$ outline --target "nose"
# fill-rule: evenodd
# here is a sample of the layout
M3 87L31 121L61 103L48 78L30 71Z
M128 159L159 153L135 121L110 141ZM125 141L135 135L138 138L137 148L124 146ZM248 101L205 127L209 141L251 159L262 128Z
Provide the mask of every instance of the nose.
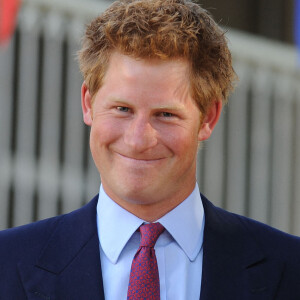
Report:
M124 136L124 142L130 147L133 152L141 153L153 147L157 144L157 133L146 116L140 116L131 120L130 125L126 128Z

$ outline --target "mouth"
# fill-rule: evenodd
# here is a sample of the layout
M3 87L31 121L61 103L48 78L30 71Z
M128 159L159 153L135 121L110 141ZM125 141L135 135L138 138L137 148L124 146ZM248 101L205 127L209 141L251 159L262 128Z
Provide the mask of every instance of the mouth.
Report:
M133 157L129 156L116 152L117 155L126 160L130 162L139 163L149 164L162 161L165 158L163 157L144 157Z

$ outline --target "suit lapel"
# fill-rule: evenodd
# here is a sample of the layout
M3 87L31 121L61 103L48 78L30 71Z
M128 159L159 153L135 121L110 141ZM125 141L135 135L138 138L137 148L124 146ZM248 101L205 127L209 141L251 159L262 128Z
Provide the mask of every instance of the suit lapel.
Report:
M275 299L276 288L282 274L283 266L269 259L261 249L254 238L252 233L243 224L242 218L215 207L203 196L202 197L205 214L205 222L203 252L203 264L201 294L201 300L223 299L264 300L268 300Z
M205 214L205 224L203 250L203 261L201 295L201 300L227 299L234 300L268 300L275 299L276 287L279 283L284 266L273 261L262 251L251 233L243 223L241 218L213 206L203 195L202 197ZM20 262L18 266L21 280L23 284L26 295L29 300L53 299L97 299L104 300L96 219L97 195L89 204L78 210L62 217L37 260L35 266Z
M19 263L19 273L28 299L104 299L100 261L99 245L96 222L96 212L97 196L89 204L78 210L62 217L58 223L47 244L44 249L40 254L35 265L27 265L24 263Z

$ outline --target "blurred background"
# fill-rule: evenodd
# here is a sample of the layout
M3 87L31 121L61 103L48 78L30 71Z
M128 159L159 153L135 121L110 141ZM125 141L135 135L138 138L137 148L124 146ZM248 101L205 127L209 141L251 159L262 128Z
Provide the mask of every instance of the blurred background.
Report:
M12 36L5 37L0 44L0 230L74 210L90 200L98 192L100 180L89 153L89 129L83 125L80 102L80 90L82 79L77 66L76 55L86 23L106 8L113 1L89 0L22 0L16 20L17 25ZM240 80L223 113L221 120L209 141L203 143L198 155L197 179L201 190L213 203L233 212L245 215L290 233L300 235L300 83L299 58L296 45L300 10L298 0L200 0L202 4L226 30L234 61L234 66ZM0 0L0 25L5 18L3 2L11 0Z

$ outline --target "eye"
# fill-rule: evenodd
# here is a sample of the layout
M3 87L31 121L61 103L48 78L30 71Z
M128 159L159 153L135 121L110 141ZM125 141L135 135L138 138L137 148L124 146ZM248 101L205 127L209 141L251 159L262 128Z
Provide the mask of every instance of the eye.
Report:
M129 112L129 108L127 107L121 106L117 106L116 109L121 112Z
M169 112L162 112L161 114L162 116L168 118L176 116L175 115Z

